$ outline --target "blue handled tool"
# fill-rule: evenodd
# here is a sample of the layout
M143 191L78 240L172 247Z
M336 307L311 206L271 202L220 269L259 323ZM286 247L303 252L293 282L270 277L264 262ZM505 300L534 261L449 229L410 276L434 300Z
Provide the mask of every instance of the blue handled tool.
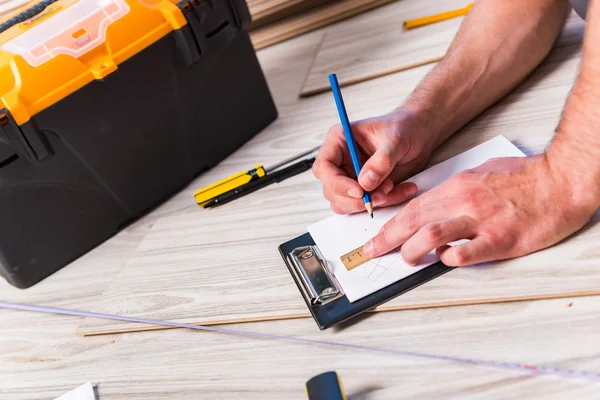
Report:
M330 74L329 79L340 119L344 130L345 136L352 162L357 178L360 174L361 168L362 168L361 163L353 136L348 116L346 111L336 74ZM365 206L372 219L373 217L373 206L370 193L364 190L363 199Z

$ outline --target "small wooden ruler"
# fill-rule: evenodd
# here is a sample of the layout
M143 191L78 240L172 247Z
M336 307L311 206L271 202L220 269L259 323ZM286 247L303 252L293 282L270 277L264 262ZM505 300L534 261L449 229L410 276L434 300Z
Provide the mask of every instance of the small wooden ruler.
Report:
M362 246L349 252L340 257L342 262L348 271L349 271L371 260L363 254L363 248Z

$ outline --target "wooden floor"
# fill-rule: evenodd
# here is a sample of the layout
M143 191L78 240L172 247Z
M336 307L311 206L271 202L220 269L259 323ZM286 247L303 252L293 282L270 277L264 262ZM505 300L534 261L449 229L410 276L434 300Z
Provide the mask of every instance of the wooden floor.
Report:
M319 184L309 172L260 191L220 209L203 212L192 202L194 189L260 162L268 165L319 144L337 117L332 97L327 93L300 100L298 96L325 30L320 30L260 51L258 55L281 115L278 120L231 156L146 217L37 286L22 292L0 281L0 300L187 320L191 320L220 305L217 298L204 305L196 294L223 291L232 298L231 288L240 288L236 310L221 306L217 315L253 315L292 305L302 311L300 297L287 297L291 289L283 263L278 259L276 245L305 231L307 225L331 214L321 196ZM52 399L90 380L97 387L98 399L304 399L304 382L321 371L337 370L351 399L446 398L551 398L577 399L597 397L600 382L536 375L425 358L401 356L177 329L101 336L81 337L75 333L104 324L80 318L0 310L0 399ZM226 326L250 331L442 355L477 358L600 372L599 297L585 297L376 313L341 328L320 332L310 318ZM529 154L541 152L550 139L579 67L582 24L568 27L561 44L525 83L444 145L432 158L434 164L501 133ZM493 265L465 271L471 286L481 292L502 292L501 288L526 295L533 290L600 288L600 214L581 233L553 248L501 265ZM398 105L430 69L428 65L347 87L343 92L351 120L381 114ZM424 285L412 294L433 299L455 287L451 279L446 286ZM162 298L153 280L166 276ZM252 248L254 238L260 238L261 255ZM254 288L259 295L251 294L255 276L263 277ZM293 303L276 304L281 295Z
M342 86L406 69L435 62L444 56L464 17L455 18L410 30L403 29L403 21L454 9L464 7L468 0L448 0L429 2L418 0L398 0L370 12L328 28L326 34L304 83L301 94L305 96L329 90L328 75L335 71Z

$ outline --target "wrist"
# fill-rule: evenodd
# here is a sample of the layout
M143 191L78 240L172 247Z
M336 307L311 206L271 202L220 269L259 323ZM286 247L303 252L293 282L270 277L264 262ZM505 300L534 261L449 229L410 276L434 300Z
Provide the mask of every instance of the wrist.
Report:
M582 68L567 102L555 136L545 155L552 173L561 179L571 189L573 200L576 205L590 209L592 213L596 212L600 206L600 129L600 97L597 90L600 85L600 81L596 74L590 74L588 69Z
M567 194L571 206L575 211L587 214L590 218L600 207L600 166L597 159L590 164L586 156L579 156L580 152L572 145L556 140L543 155L549 173L562 192Z
M448 67L441 62L412 93L398 109L407 110L416 116L422 123L429 133L432 151L443 143L466 123L463 109L465 93L469 91L468 86L447 84Z
M441 144L439 131L435 126L433 113L425 107L407 103L393 110L389 115L399 127L401 131L410 132L411 136L415 138L415 142L418 143L418 152L430 154Z

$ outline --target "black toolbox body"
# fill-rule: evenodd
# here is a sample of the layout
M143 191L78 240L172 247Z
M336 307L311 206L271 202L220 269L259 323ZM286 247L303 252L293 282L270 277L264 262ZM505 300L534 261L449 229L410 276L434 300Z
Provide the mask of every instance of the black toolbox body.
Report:
M35 115L25 125L17 126L7 112L10 122L0 126L0 274L11 284L22 289L32 286L95 247L190 183L194 177L218 163L272 122L278 115L246 28L250 18L243 0L200 2L207 9L187 11L187 19L203 16L194 23L174 31L119 65L118 70L102 80L94 81Z

